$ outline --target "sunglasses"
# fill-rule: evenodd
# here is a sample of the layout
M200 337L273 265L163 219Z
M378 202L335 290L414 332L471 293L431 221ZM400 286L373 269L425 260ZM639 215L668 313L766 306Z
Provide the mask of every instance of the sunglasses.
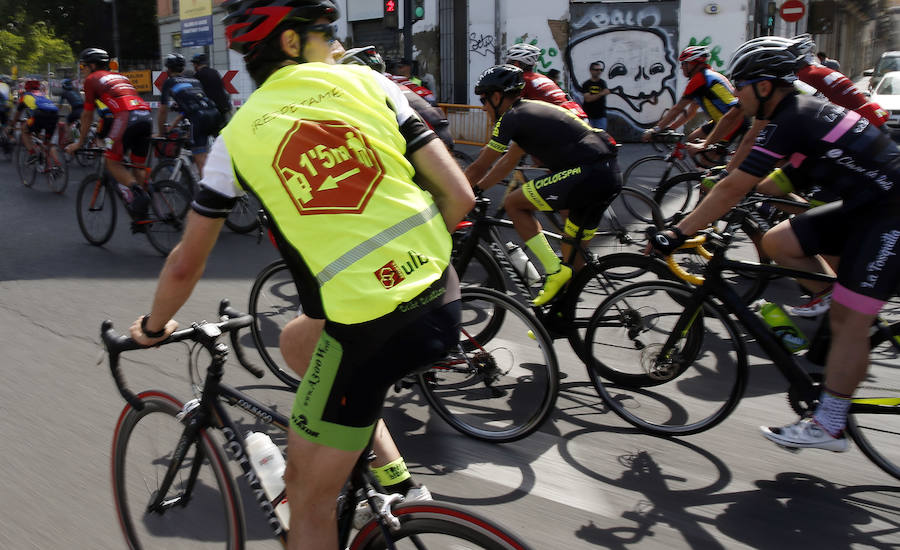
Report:
M320 23L306 26L305 31L307 32L316 32L324 34L324 39L330 44L336 40L337 28L337 24L333 23Z
M753 79L737 82L734 85L737 92L746 86L750 85L766 80L771 80L765 76L760 78Z
M479 96L479 99L482 105L483 105L487 102L488 98L485 96Z

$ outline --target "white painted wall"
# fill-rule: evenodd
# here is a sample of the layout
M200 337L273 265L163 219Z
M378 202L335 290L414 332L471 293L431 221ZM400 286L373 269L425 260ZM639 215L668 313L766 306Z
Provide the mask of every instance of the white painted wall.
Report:
M733 51L747 39L747 23L751 13L748 8L748 2L737 0L681 0L679 19L679 51L690 45L693 38L695 44L707 43L714 54L711 63L713 70L724 73ZM706 13L705 7L715 4L718 8L715 14ZM679 74L679 85L682 89L687 80Z

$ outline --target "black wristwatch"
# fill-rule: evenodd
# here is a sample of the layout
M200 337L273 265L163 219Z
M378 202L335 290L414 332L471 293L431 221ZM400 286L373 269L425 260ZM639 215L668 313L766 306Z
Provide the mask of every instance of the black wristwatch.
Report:
M140 326L142 333L149 338L158 338L164 335L166 331L165 326L161 329L157 331L150 331L147 327L147 322L150 317L149 313L142 317Z

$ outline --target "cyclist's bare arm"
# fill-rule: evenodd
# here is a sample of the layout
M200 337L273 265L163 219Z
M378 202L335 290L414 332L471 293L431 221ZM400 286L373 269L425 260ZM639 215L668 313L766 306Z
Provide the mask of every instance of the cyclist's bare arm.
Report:
M67 152L71 153L83 147L89 133L87 130L92 122L93 116L93 110L88 110L86 107L82 112L80 119L80 127L85 130L81 132L77 141L70 144L65 148Z
M151 333L166 328L165 334L159 338L148 338L142 330L140 325L141 317L130 328L132 338L144 345L151 345L163 339L177 328L177 323L171 319L188 299L194 287L203 274L207 259L213 248L225 219L205 217L191 210L187 217L187 224L180 242L170 253L160 274L149 319L146 327Z
M168 115L168 106L161 102L158 109L157 120L158 135L165 135L166 126Z
M750 128L745 134L727 166L727 170L731 172L737 169L750 152L755 142L756 138L764 127L768 125L768 121L762 120L754 119Z
M449 231L452 232L456 226L474 206L474 194L459 166L440 140L432 140L412 153L410 160L416 170L415 182L431 194L442 215Z
M693 211L678 224L678 228L686 235L692 235L724 215L760 182L762 178L738 170L729 174L715 185Z
M523 149L513 142L506 153L502 154L488 147L483 148L481 153L474 163L467 169L466 175L471 185L476 185L482 189L487 189L501 181L518 165L525 153Z

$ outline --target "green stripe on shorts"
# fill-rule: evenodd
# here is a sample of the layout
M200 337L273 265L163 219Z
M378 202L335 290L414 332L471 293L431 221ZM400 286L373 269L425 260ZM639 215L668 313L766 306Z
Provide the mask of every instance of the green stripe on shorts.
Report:
M307 440L329 447L347 451L360 451L368 444L374 425L363 427L350 427L324 421L322 417L344 352L339 342L323 331L317 344L308 369L296 394L290 421L292 429Z

